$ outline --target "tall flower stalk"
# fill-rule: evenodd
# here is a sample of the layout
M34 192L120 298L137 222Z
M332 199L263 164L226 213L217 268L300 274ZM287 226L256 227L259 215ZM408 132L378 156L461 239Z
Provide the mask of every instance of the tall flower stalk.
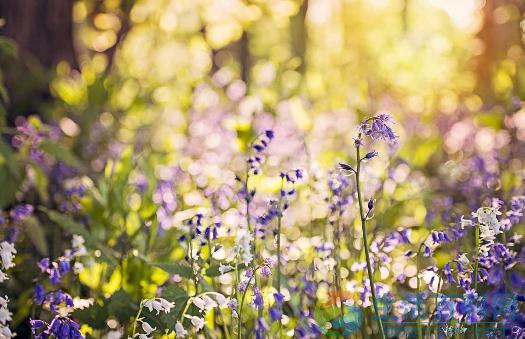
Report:
M365 214L364 210L360 178L362 163L379 155L377 151L371 151L362 157L361 154L361 148L363 145L363 136L367 136L374 140L381 140L393 143L397 142L397 137L391 127L393 120L389 114L380 114L363 121L360 126L358 135L354 143L356 151L356 169L344 163L340 163L340 169L350 175L355 175L357 196L358 200L363 241L363 245L365 252L367 271L369 280L373 306L381 338L386 339L382 321L379 312L375 288L374 278L371 263L366 224L371 215L374 205L374 200L370 199L368 203L368 212Z
M385 335L381 318L379 313L377 299L375 289L374 279L370 257L367 235L366 223L369 212L365 215L364 211L360 181L360 176L361 164L362 160L360 156L360 143L356 141L356 149L357 165L355 173L356 177L356 188L359 207L360 217L362 230L363 244L366 259L368 278L369 276L370 287L374 310L379 330L382 338L386 338Z

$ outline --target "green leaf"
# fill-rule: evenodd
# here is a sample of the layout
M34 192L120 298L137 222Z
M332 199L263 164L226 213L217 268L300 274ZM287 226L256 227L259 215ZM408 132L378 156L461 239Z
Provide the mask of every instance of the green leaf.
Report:
M49 197L47 189L48 187L48 178L42 171L39 166L35 165L36 164L31 164L31 166L34 172L35 176L35 184L38 192L43 201L46 202L48 201Z
M87 308L80 310L76 310L74 313L74 318L80 321L80 323L89 325L92 328L96 330L107 329L107 324L106 322L109 316L108 307L104 307L96 303L95 304Z
M177 321L182 315L184 309L189 298L187 292L181 287L174 285L167 285L163 290L162 297L167 300L175 303L175 307L174 307L169 314L164 315L165 320L164 320L168 327L168 329L173 329Z
M21 179L21 172L22 172L18 162L15 157L13 152L10 146L0 139L0 155L2 156L3 160L1 164L1 165L5 165L12 175L18 179Z
M13 58L17 58L18 54L18 50L16 42L13 40L4 36L0 36L0 51L1 55L9 56L9 57Z
M2 188L0 191L0 207L3 208L15 201L15 196L22 182L24 173L21 168L10 146L0 139L0 187Z
M219 270L221 264L213 264L215 265L210 265L210 267L208 267L205 273L208 277L217 277L221 275L220 271ZM235 263L222 263L222 265L227 266L235 267ZM245 265L244 264L240 264L239 267L239 269L244 269L245 267ZM233 268L232 272L234 270Z
M109 300L108 307L108 313L114 316L122 323L126 322L137 313L138 307L130 295L122 289L120 289L111 296Z
M86 241L86 243L89 247L97 249L101 251L101 258L114 265L118 264L116 253L110 248L101 242L97 239L87 230L85 226L75 221L66 215L59 213L55 211L40 207L40 209L46 213L50 219L52 221L61 227L66 231L72 234L77 234L83 236Z
M63 161L68 164L72 166L78 167L80 163L76 156L72 152L58 144L47 141L43 141L40 145L40 149L45 152L53 156L57 159Z
M31 216L26 219L24 224L27 231L26 233L27 235L35 246L39 253L44 257L48 256L49 253L45 233L38 219L33 216Z
M151 265L155 266L171 274L177 274L181 276L182 277L190 279L193 278L193 271L191 267L189 265L180 263L151 263Z

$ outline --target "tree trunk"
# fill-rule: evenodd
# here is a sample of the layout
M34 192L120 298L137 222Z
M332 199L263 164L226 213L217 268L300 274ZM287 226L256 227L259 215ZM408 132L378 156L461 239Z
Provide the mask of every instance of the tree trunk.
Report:
M74 46L72 13L73 5L73 0L0 0L0 16L5 21L0 30L0 34L8 37L15 41L18 46L19 60L0 60L0 64L4 70L5 82L10 98L11 104L8 108L10 121L16 115L38 114L40 106L50 98L49 88L50 72L60 61L66 61L74 70L79 68Z

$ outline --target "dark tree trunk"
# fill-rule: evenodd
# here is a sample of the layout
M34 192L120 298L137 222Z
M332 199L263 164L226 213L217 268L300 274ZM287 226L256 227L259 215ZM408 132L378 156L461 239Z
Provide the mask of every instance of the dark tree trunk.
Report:
M15 41L18 46L19 60L0 60L0 64L4 70L5 81L11 101L9 112L9 121L15 115L38 114L39 107L50 98L49 83L51 72L59 62L65 61L74 69L78 69L78 63L74 47L72 14L73 0L0 0L0 17L4 19L4 24L0 29L0 34L8 37Z

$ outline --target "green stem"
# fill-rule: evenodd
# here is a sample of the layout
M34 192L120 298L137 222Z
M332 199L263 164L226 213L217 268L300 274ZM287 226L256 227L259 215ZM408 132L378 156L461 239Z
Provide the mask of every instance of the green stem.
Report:
M253 270L253 274L252 275L249 279L246 286L245 290L244 290L242 295L241 300L239 307L238 324L238 339L241 339L241 323L243 306L246 295L247 292L251 283L252 279L254 279L256 272L260 267L260 266Z
M419 275L420 271L420 258L421 250L423 246L424 242L422 242L419 247L417 253L416 262L417 272L416 270L417 292L416 300L417 306L417 325L418 339L422 339L423 337L423 333L421 321L421 312L419 300L421 294L420 285L420 279Z
M142 301L141 301L139 309L134 321L133 329L131 338L134 338L136 333L136 329L138 321L139 318L143 308L143 304Z
M365 253L367 266L367 270L370 283L371 295L372 295L373 305L376 316L377 322L381 336L381 338L386 339L381 318L378 309L377 299L376 297L374 280L370 258L367 236L366 225L366 217L364 213L363 207L362 196L360 186L360 167L361 163L360 152L360 146L356 145L357 164L356 175L356 188L358 197L358 201L360 213L361 224L362 228L363 242Z

